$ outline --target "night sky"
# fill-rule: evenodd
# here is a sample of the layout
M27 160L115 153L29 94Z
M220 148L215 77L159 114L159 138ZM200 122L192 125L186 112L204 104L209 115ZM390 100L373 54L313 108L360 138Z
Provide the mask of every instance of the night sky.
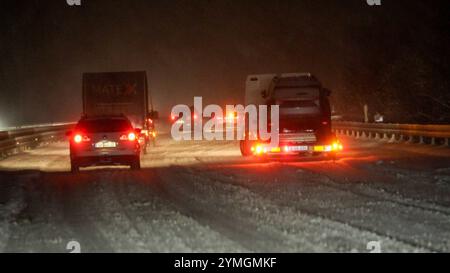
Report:
M148 72L150 86L156 109L166 114L173 105L180 103L192 104L194 95L203 96L206 103L243 103L245 77L253 73L292 72L296 71L313 72L337 97L342 86L342 65L353 49L348 39L352 29L378 16L390 18L392 24L405 24L409 21L420 24L416 19L418 10L409 9L409 1L382 1L382 7L369 7L364 0L336 1L300 0L296 1L254 1L244 0L216 1L198 0L194 1L104 0L82 0L82 7L69 7L64 0L43 1L39 0L1 0L0 5L0 126L11 125L76 120L81 114L81 73L86 72L144 70Z

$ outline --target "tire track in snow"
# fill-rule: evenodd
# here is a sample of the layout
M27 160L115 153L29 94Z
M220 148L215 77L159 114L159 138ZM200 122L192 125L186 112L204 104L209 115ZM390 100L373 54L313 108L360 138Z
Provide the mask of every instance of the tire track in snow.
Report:
M324 181L324 177L313 175L302 170L300 175L295 173L293 168L286 169L282 164L274 163L275 169L267 172L272 174L259 180L255 178L255 174L245 175L242 170L233 172L229 170L219 173L214 169L209 171L215 173L210 175L216 175L216 179L222 183L233 184L244 187L265 197L279 202L289 207L294 207L312 215L322 217L345 224L353 226L358 229L369 231L380 236L393 239L415 247L419 249L428 249L432 251L445 251L449 248L447 240L442 240L441 232L431 233L431 238L438 247L433 247L413 237L418 236L429 240L427 230L422 227L422 232L418 232L412 236L401 233L402 226L397 226L391 222L389 226L380 226L378 222L390 217L389 210L383 212L382 207L389 207L382 202L391 202L395 208L395 202L377 200L377 198L366 194L356 194L345 189L335 187ZM431 231L435 231L431 227L437 228L442 232L446 232L445 227L450 220L444 215L443 219L446 223L440 223L440 227L436 227L437 220L434 221L435 225L429 226ZM407 215L412 213L407 209L403 209L405 214L396 215L408 220ZM279 175L274 181L274 173ZM427 214L431 217L435 217L435 214ZM283 167L284 171L276 168ZM378 212L373 214L375 208ZM402 227L408 229L409 225Z
M364 251L366 242L376 239L384 240L391 249L415 251L423 251L423 250L402 242L364 230L357 229L344 223L337 222L288 207L282 206L270 199L265 198L243 187L217 181L214 174L206 174L195 169L176 167L172 173L176 173L177 180L171 175L171 185L167 185L164 190L168 191L169 199L173 202L177 202L179 208L182 212L207 224L254 251ZM233 225L225 225L224 221ZM172 181L178 181L175 185Z

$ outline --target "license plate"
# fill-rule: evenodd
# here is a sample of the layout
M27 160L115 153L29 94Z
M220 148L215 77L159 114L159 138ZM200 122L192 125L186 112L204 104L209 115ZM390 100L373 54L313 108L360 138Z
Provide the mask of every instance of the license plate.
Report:
M99 142L95 144L95 147L98 148L114 148L118 145L117 144L116 142L106 141L101 141L103 142Z
M290 146L289 149L289 151L296 152L308 151L308 146Z

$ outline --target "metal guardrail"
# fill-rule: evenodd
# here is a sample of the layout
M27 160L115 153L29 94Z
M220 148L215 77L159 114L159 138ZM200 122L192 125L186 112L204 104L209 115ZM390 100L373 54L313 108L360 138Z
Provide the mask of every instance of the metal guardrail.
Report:
M60 123L58 124L51 124L20 127L4 131L0 131L0 159L16 153L40 146L41 145L64 139L66 131L71 129L76 123Z
M364 139L372 139L390 142L390 143L399 142L403 142L424 144L449 146L450 132L450 125L427 125L405 124L399 124L367 123L353 122L333 121L333 130L338 134Z
M402 142L449 146L450 138L450 125L426 125L404 124L378 124L354 122L333 121L333 130L336 134L345 135L361 139L372 139L389 142ZM48 143L61 140L65 138L65 132L73 128L76 123L59 123L57 124L51 124L28 126L20 127L4 131L0 131L0 158L6 157L10 155Z

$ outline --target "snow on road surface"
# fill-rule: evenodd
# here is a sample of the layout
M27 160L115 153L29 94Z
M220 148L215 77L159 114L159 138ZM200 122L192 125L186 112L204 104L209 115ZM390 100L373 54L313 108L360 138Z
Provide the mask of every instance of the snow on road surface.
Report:
M127 168L89 168L76 175L69 173L68 144L64 142L53 144L10 157L0 162L0 252L67 252L66 245L72 239L81 243L81 252L367 252L367 242L379 241L383 252L450 252L450 153L449 148L361 141L343 138L346 150L336 162L318 158L241 158L237 142L175 142L166 135L159 138L157 144L142 160L143 170L131 171Z

